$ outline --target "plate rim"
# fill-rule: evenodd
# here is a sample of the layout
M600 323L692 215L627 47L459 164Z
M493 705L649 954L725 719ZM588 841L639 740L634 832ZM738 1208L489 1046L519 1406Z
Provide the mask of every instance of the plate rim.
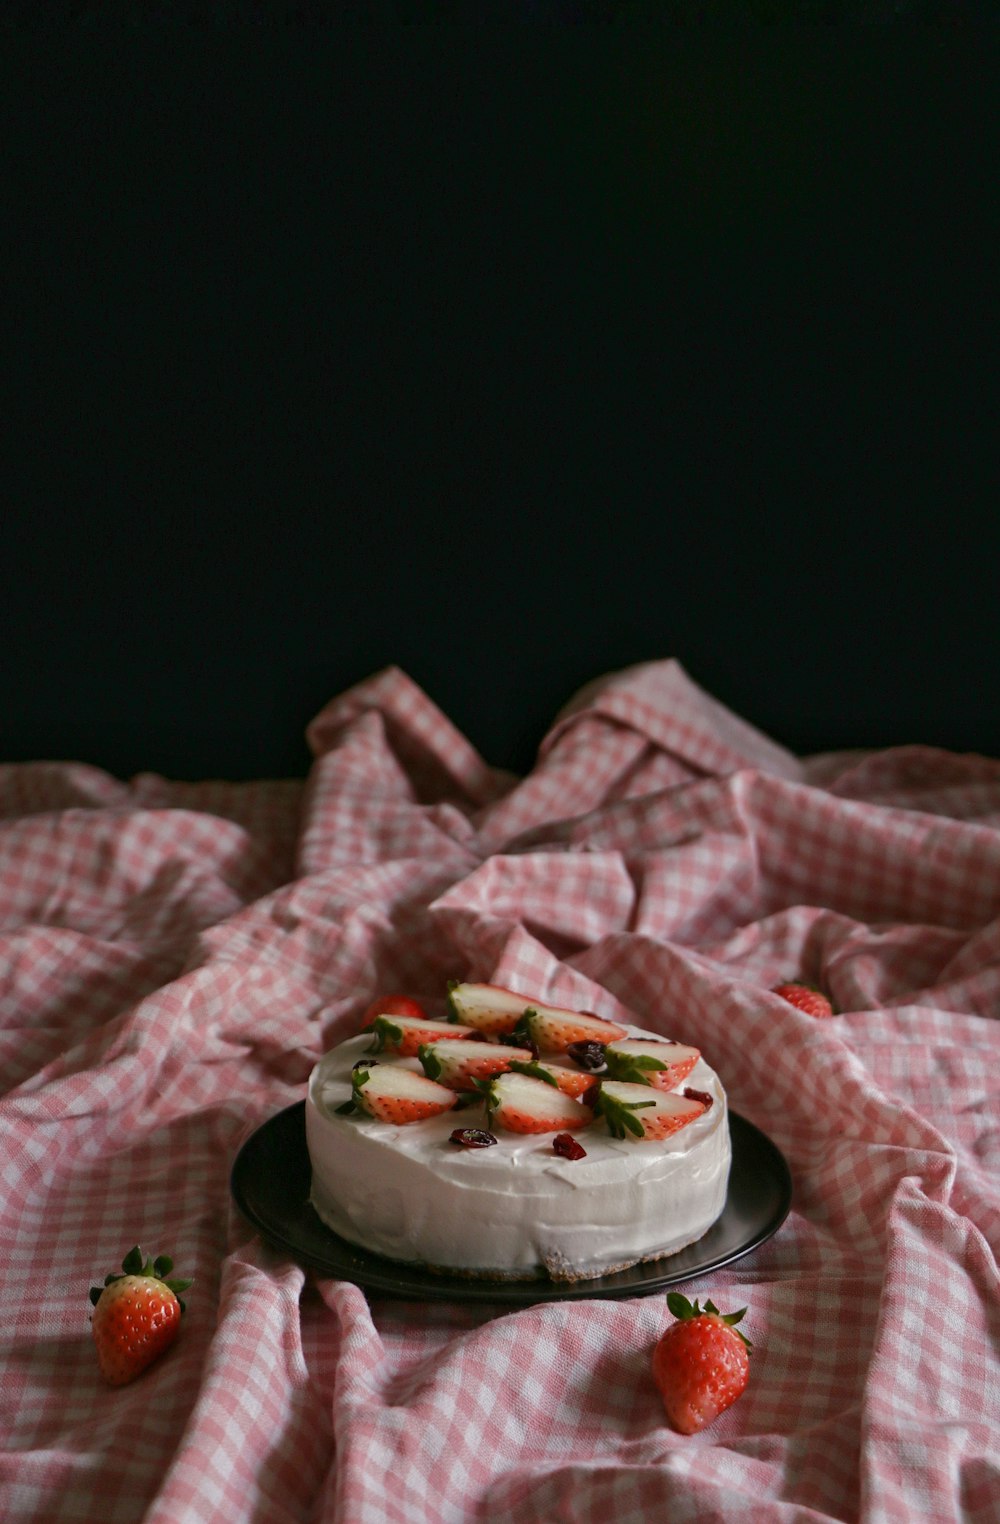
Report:
M389 1259L345 1241L316 1216L316 1227L347 1260L361 1256L361 1263L352 1269L348 1263L336 1266L297 1241L293 1230L274 1226L247 1198L242 1182L257 1153L276 1135L288 1133L294 1146L301 1145L303 1164L308 1167L304 1098L280 1109L257 1124L240 1145L229 1172L230 1194L241 1214L266 1242L281 1249L303 1268L330 1278L346 1280L368 1292L398 1300L526 1305L538 1302L643 1296L712 1272L740 1260L775 1235L786 1220L792 1205L792 1176L786 1157L770 1137L754 1124L729 1108L728 1121L735 1160L737 1142L750 1143L767 1158L778 1201L777 1208L736 1246L693 1266L669 1268L677 1257L673 1256L589 1280L561 1283L533 1280L496 1280L443 1275ZM725 1206L717 1221L722 1221L730 1207L732 1173ZM301 1113L301 1128L295 1129L295 1113Z

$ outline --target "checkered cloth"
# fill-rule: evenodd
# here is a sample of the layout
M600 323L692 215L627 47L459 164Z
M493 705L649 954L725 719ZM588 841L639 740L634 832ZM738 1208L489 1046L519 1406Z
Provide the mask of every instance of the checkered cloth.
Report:
M556 719L527 778L492 770L407 676L391 668L331 702L309 728L315 760L307 781L174 783L149 774L121 783L88 766L45 763L0 767L0 1278L3 1292L0 1516L8 1523L457 1524L684 1521L974 1521L1000 1518L1000 1042L1000 762L920 747L796 759L714 702L673 662L654 662L593 682ZM239 1147L262 1121L302 1097L309 1070L380 992L409 991L439 1015L448 978L486 980L697 1042L726 1084L733 1107L777 1142L794 1175L793 1210L777 1235L749 1256L682 1289L727 1309L745 1305L753 1350L747 1393L700 1436L685 1439L668 1428L649 1367L653 1344L670 1319L663 1294L507 1307L395 1302L305 1271L261 1242L230 1200L229 1172ZM87 1293L136 1241L196 1278L179 1342L133 1386L110 1390L97 1374ZM793 976L825 987L841 1015L817 1022L768 991Z

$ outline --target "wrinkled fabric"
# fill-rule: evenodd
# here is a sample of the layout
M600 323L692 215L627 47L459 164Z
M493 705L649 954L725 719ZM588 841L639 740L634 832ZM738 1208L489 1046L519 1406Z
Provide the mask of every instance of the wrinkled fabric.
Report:
M315 760L306 780L182 783L147 774L122 783L86 765L45 762L0 767L0 1221L2 1301L0 1516L11 1522L290 1524L589 1524L593 1521L994 1521L1000 1514L1000 1186L1000 761L918 746L797 759L698 689L677 663L664 660L593 681L556 716L528 777L492 769L406 674L390 668L330 702L307 731ZM793 1208L777 1234L745 1258L680 1288L727 1310L746 1305L752 1376L746 1394L699 1437L670 1431L650 1372L651 1347L670 1319L663 1294L513 1306L394 1301L307 1271L260 1239L232 1202L228 1177L239 1148L262 1122L302 1097L310 1068L381 992L408 991L441 1016L448 979L485 980L697 1043L726 1085L733 1108L774 1140L792 1169ZM91 1342L88 1292L136 1241L195 1279L178 1343L130 1388L103 1386ZM791 977L824 987L840 1014L817 1022L769 991Z

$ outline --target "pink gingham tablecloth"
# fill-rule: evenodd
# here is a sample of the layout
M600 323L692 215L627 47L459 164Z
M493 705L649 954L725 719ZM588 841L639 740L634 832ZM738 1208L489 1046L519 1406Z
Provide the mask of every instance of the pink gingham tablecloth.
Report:
M797 759L716 702L668 660L595 680L556 717L528 777L493 770L405 673L390 668L333 700L308 728L315 759L307 780L182 783L144 774L124 783L86 765L43 763L0 767L0 1277L2 1281L0 1515L5 1521L419 1524L643 1524L647 1521L995 1521L1000 1515L1000 1041L1000 761L918 746ZM487 980L695 1041L723 1077L734 1109L768 1133L790 1162L793 1206L779 1233L749 1256L682 1289L726 1308L745 1305L754 1351L747 1393L699 1437L670 1431L649 1371L652 1345L669 1320L664 1295L513 1306L396 1302L308 1272L261 1241L231 1201L228 1176L239 1147L261 1122L302 1097L310 1067L380 992L407 990L440 1014L448 978ZM91 1345L89 1290L135 1241L196 1277L179 1342L130 1388L103 1386ZM823 985L842 1014L818 1023L768 991L789 976Z

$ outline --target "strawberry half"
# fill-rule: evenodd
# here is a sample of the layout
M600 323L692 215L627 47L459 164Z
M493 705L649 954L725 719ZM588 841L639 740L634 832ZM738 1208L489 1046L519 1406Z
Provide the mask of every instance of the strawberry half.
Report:
M476 1090L481 1083L510 1068L516 1059L530 1061L532 1056L530 1050L490 1043L481 1040L457 1038L449 1041L421 1045L417 1053L425 1073L430 1078L454 1090L462 1092Z
M666 1091L673 1089L692 1072L700 1056L700 1050L683 1044L627 1038L609 1044L605 1053L608 1077L614 1080L647 1085Z
M375 1018L372 1028L374 1040L370 1052L383 1052L408 1057L416 1056L421 1045L471 1035L472 1028L457 1026L450 1022L431 1019L381 1014Z
M829 999L820 991L814 987L800 982L787 982L774 987L772 991L806 1014L818 1019L823 1019L836 1014Z
M455 1092L423 1075L393 1064L378 1064L369 1069L356 1069L352 1075L352 1100L339 1110L343 1112L359 1109L378 1120L397 1125L406 1125L439 1115L453 1108L458 1098Z
M534 1059L526 1050L512 1049L515 1061L508 1066L514 1071L556 1087L564 1093L576 1099L580 1099L595 1087L595 1074L576 1069L572 1069Z
M535 1045L540 1052L565 1053L572 1044L594 1041L605 1044L627 1037L626 1029L590 1013L569 1011L564 1009L536 1004L526 1008L515 1029L515 1035Z
M164 1352L176 1340L185 1306L179 1295L193 1283L190 1279L168 1279L174 1263L167 1255L144 1261L140 1247L134 1246L122 1261L122 1273L107 1275L103 1287L91 1287L90 1300L94 1307L92 1328L100 1369L106 1381L113 1386L122 1386L133 1380Z
M750 1342L733 1326L744 1317L746 1309L723 1316L709 1299L703 1311L677 1292L670 1292L666 1302L677 1320L660 1336L653 1353L653 1375L663 1401L668 1421L678 1432L688 1435L698 1432L734 1403L748 1385Z
M509 1131L525 1134L574 1131L588 1126L593 1120L593 1111L545 1081L512 1071L498 1076L492 1081L487 1092L487 1114L490 1126L498 1125Z
M604 1118L613 1137L639 1140L665 1138L694 1121L708 1109L702 1102L676 1093L653 1090L648 1085L602 1080L595 1103L595 1112Z
M474 1028L488 1037L495 1037L512 1032L526 1008L532 1003L530 998L503 987L481 983L453 982L448 987L448 1002L454 1021Z

